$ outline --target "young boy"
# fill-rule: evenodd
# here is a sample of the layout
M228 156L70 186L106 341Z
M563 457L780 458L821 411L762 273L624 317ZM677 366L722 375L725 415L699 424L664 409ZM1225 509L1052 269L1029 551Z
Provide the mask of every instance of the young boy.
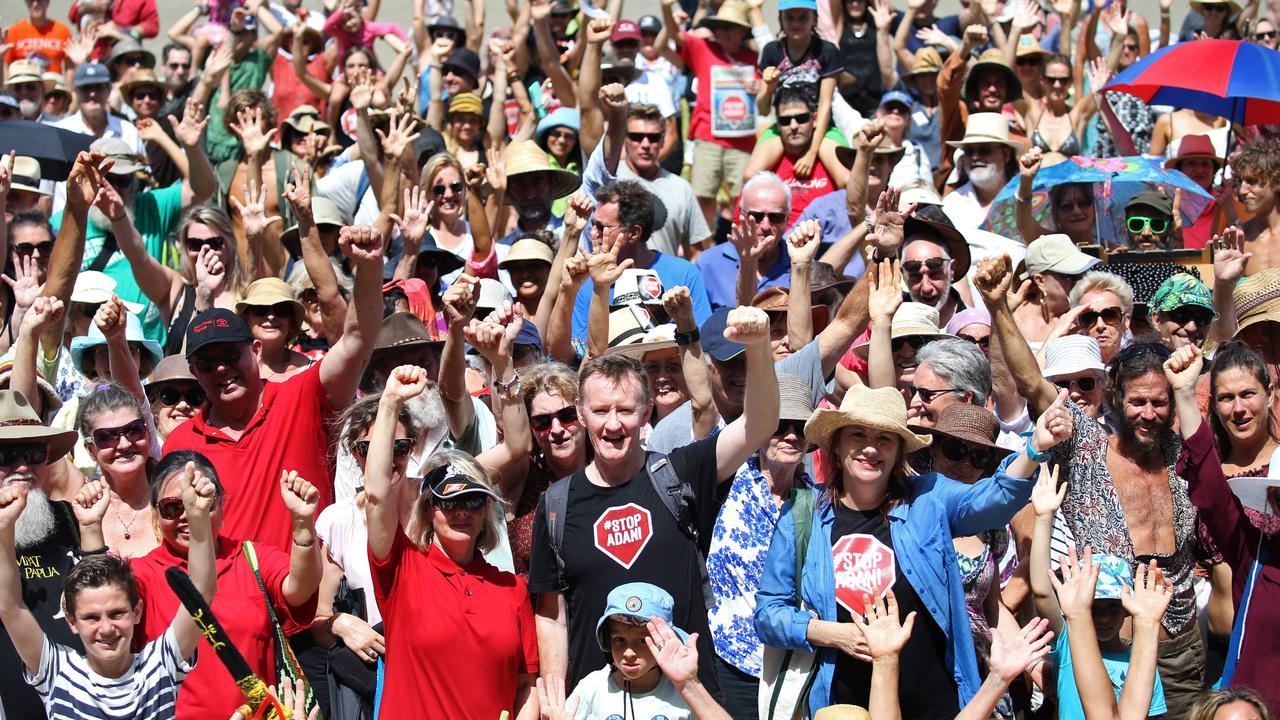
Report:
M127 560L108 554L89 555L68 573L64 588L64 610L67 621L84 645L84 655L50 641L22 600L15 546L15 526L27 504L28 482L13 482L0 488L0 619L23 662L26 678L42 699L49 720L113 720L120 719L155 720L173 717L178 687L194 665L199 629L184 608L179 610L167 632L135 654L130 651L135 625L140 620L142 609L134 576ZM206 601L211 601L215 591L214 547L210 517L214 496L214 484L188 464L183 481L182 500L190 535L189 574ZM88 485L72 505L82 528L99 527L110 498L104 482ZM99 537L96 545L87 539L84 546L103 546Z
M1153 672L1159 632L1145 632L1151 612L1142 604L1131 602L1134 593L1133 572L1126 560L1112 555L1091 556L1099 578L1089 598L1068 598L1055 593L1056 577L1050 578L1050 544L1055 513L1064 499L1066 486L1057 487L1057 470L1040 473L1031 498L1036 517L1031 550L1030 580L1037 614L1048 619L1051 628L1057 635L1056 647L1051 655L1057 666L1057 690L1060 720L1086 720L1072 664L1073 658L1064 619L1072 620L1072 613L1088 613L1096 631L1097 645L1117 699L1130 672L1137 672L1139 662L1145 667L1149 660ZM1149 701L1148 717L1167 713L1162 685L1157 672ZM1133 614L1135 631L1132 648L1119 634L1128 614ZM1065 574L1071 575L1069 568L1076 566L1073 551L1070 563L1064 562ZM1163 612L1161 608L1155 617L1156 625ZM1143 632L1136 630L1141 624Z
M697 679L697 634L691 636L673 625L674 599L665 590L648 583L637 582L618 586L609 593L605 610L597 625L597 637L601 648L611 653L612 664L588 675L579 682L565 707L575 720L602 720L611 716L646 718L666 717L670 720L729 720L729 716L716 702ZM546 708L543 717L559 717Z

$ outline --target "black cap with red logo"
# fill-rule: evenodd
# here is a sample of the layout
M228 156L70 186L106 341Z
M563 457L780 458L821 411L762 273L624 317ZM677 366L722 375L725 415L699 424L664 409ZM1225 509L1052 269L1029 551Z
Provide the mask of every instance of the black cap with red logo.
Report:
M219 343L243 343L252 341L252 337L244 321L232 311L224 308L211 308L196 315L189 324L186 333L186 357L191 358L201 349L206 346Z

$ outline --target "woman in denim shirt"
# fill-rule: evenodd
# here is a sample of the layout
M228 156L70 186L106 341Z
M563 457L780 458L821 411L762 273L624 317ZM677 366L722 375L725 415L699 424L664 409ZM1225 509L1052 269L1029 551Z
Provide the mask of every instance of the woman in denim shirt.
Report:
M817 652L818 673L809 695L810 713L833 703L866 704L869 698L870 654L849 621L853 613L861 614L865 595L879 596L892 587L903 615L917 611L916 628L903 651L902 666L912 668L909 693L900 693L905 718L953 718L977 691L980 683L964 593L951 538L1003 527L1028 500L1038 462L1047 458L1048 450L1071 435L1071 418L1063 407L1065 392L1041 418L1023 450L1007 458L993 476L968 486L936 473L913 475L904 456L927 445L930 439L911 432L906 425L906 406L898 390L857 386L849 390L838 410L818 410L806 425L806 437L820 448L833 474L817 501L800 590L804 609L795 607L795 527L790 504L784 507L767 558L755 609L755 626L765 645Z

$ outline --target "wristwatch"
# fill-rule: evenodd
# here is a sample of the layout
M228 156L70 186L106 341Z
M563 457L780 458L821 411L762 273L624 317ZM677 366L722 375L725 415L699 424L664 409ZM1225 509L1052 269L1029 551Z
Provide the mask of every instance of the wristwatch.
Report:
M694 343L700 341L700 332L697 327L692 330L687 332L675 332L674 339L677 345L683 347Z

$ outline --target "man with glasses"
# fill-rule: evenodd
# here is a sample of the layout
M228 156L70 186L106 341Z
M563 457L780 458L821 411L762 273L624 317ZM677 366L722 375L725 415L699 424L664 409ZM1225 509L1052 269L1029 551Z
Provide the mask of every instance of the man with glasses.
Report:
M1177 273L1166 279L1154 292L1148 304L1152 323L1159 333L1163 344L1175 351L1184 346L1193 345L1201 349L1212 334L1220 343L1229 340L1231 336L1217 337L1215 322L1217 316L1212 293L1206 285L1189 273Z
M194 88L196 74L192 66L193 61L191 49L176 43L170 43L164 47L161 53L161 67L166 97L165 104L161 112L165 114L177 114L185 104L186 99Z
M610 40L610 44L616 57L620 62L635 65L638 74L625 86L628 103L654 105L660 112L664 127L663 145L659 154L663 161L677 148L679 136L678 124L678 109L674 103L671 88L665 79L655 71L639 66L639 56L642 37L642 30L634 21L620 19L614 27Z
M45 85L40 64L33 60L18 60L9 65L7 78L5 82L5 90L18 101L21 117L28 120L49 121L42 111L45 94Z
M1130 249L1146 251L1157 250L1169 250L1180 244L1180 237L1175 244L1172 200L1161 191L1143 191L1134 195L1125 208L1125 224Z
M328 424L334 414L354 398L362 369L372 355L382 314L383 241L380 233L368 226L344 227L339 245L354 269L355 285L342 336L320 362L280 383L262 381L260 374L261 343L253 339L244 321L228 309L214 308L201 312L191 321L186 333L186 355L193 373L210 404L191 420L173 430L165 441L164 451L197 450L209 458L226 486L224 530L230 536L251 538L285 551L291 546L291 515L279 496L278 485L283 472L296 471L321 490L321 508L332 501L333 475L327 461Z
M781 86L775 93L776 120L783 152L774 166L767 169L777 174L791 190L791 208L784 227L789 227L797 220L811 201L836 190L848 182L848 170L837 161L833 142L821 152L808 177L801 179L795 172L795 163L808 154L815 143L821 144L825 138L815 136L817 104L804 85ZM748 177L755 174L752 167L748 169Z
M959 310L964 310L964 304L953 284L957 278L963 278L971 264L969 248L963 237L940 207L933 205L921 205L906 220L904 226L904 241L901 252L902 271L910 300L935 308L939 313L941 326L945 326Z
M749 265L756 284L751 296L765 289L776 286L789 287L791 266L788 252L783 248L783 235L791 214L792 190L781 177L771 172L762 172L750 178L744 186L739 208L740 218L728 242L717 245L697 256L696 263L706 283L708 298L713 308L732 306L749 301L750 297L738 298L737 279L744 265Z

